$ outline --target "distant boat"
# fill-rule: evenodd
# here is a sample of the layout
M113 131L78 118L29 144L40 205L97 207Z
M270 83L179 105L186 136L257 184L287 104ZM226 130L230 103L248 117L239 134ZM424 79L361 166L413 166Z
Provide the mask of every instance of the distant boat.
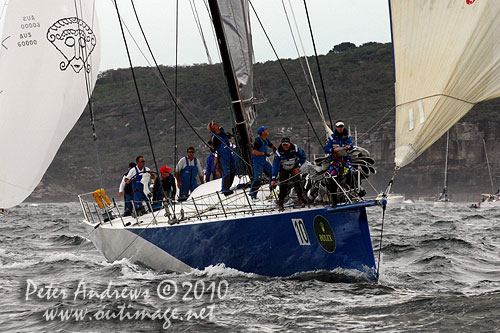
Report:
M495 194L481 194L482 198L482 199L479 200L477 204L473 203L470 207L479 209L479 208L483 209L494 208L500 207L500 195L498 192Z
M494 194L481 194L482 198L478 202L471 205L471 208L491 208L500 206L500 189ZM486 162L488 170L490 181L491 189L493 193L494 190L494 184L489 161L484 138L483 139L483 144Z
M444 173L444 183L443 190L439 196L434 203L435 208L436 207L445 207L450 202L449 197L448 186L448 182L447 173L448 167L449 145L449 131L447 131L446 142L445 164Z

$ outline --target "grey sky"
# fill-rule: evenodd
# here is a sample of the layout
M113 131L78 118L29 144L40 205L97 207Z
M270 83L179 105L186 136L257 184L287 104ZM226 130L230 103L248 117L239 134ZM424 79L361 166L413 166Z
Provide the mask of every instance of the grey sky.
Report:
M335 45L345 41L349 41L359 45L369 41L390 42L390 33L388 5L386 0L308 0L307 2L317 47L319 54L325 54ZM175 65L175 0L136 0L134 3L156 58L160 64ZM128 67L128 61L126 56L115 10L111 0L97 0L103 46L100 70ZM297 56L284 13L281 0L252 0L253 4L281 58L296 58ZM196 27L189 0L179 0L179 65L208 62L200 35ZM252 28L256 61L259 62L276 59L260 27L252 14ZM206 8L203 0L194 0L213 62L218 62L219 59ZM313 53L304 9L303 0L290 0L295 14L308 56ZM135 20L129 1L118 1L121 15L145 54L148 54ZM128 41L132 52L134 66L148 64L132 41ZM287 5L288 0L284 0Z

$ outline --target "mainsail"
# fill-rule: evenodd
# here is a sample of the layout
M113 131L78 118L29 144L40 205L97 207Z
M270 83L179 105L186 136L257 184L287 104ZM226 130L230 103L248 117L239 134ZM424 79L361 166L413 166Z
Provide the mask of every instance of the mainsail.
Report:
M29 196L40 181L63 141L82 113L93 90L97 75L100 55L99 34L93 1L55 0L11 0L8 5L0 49L0 151L3 157L0 167L0 207L7 208L20 203Z
M251 41L248 0L238 0L234 1L224 0L208 0L215 32L216 32L219 49L231 99L236 138L237 145L246 169L246 174L251 174L251 125L255 117L254 110L252 105L253 93L253 53Z
M395 70L396 112L396 150L395 161L397 166L402 167L410 163L445 133L448 129L465 115L476 103L500 96L500 0L455 0L451 1L437 0L390 0Z
M248 0L239 0L235 1L225 0L218 0L219 7L221 18L234 72L237 79L238 86L245 109L245 114L249 127L253 124L255 117L255 112L252 103L254 98L253 85L253 51L249 12L249 4Z

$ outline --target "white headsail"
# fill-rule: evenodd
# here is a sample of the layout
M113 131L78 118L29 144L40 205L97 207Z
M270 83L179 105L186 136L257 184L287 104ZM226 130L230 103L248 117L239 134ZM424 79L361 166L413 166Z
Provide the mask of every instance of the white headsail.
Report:
M249 124L251 126L255 118L255 114L252 102L254 97L253 88L253 51L249 11L249 4L248 0L218 0L221 17L226 38L231 57L232 64L235 72L241 97L245 105L245 115Z
M396 165L402 167L411 162L431 145L470 110L476 103L500 96L500 0L390 0L395 68L396 114Z
M7 208L18 204L28 197L37 185L46 171L63 141L82 113L88 101L88 96L93 90L97 75L100 57L99 34L93 1L69 0L9 0L0 49L0 151L2 155L0 166L0 207Z

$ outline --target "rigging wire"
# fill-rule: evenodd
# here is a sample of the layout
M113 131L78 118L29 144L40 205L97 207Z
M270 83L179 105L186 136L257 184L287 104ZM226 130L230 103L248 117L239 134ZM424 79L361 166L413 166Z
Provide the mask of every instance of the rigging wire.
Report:
M146 56L142 50L134 36L131 32L126 23L123 19L123 17L120 17L120 21L124 26L127 31L130 38L131 38L137 49L149 66L149 67L153 67L152 63L150 61ZM203 122L198 118L190 111L188 107L183 104L182 101L178 101L178 108L180 112L180 108L179 105L183 105L184 112L188 113L192 118L196 119L202 124ZM155 74L160 81L169 89L164 79L161 77L162 75L161 71L159 71L160 75L159 75L155 71ZM190 123L186 120L191 129L193 129L193 128ZM114 0L110 0L113 5L114 7L113 1ZM185 118L183 114L184 119L186 119L186 116ZM174 103L175 105L175 100Z
M178 108L179 112L182 116L191 129L206 146L209 147L208 143L201 137L191 124L187 118L184 114L178 104L183 104L178 102L177 98L173 95L171 90L168 86L162 72L161 71L154 55L148 41L146 36L134 5L133 0L131 0L132 6L134 10L134 13L142 34L156 67L159 74L161 80L165 86L171 98L174 103ZM242 159L242 157L233 151L238 158ZM200 119L194 116L193 115L193 118Z
M377 266L376 279L378 283L379 278L379 274L381 263L381 257L382 245L383 233L385 217L386 208L386 204L383 204L382 210L383 209L382 215L381 230L379 245L378 257Z
M180 107L177 100L177 96L174 95L169 87L163 74L160 69L155 57L153 53L148 40L146 36L134 5L133 0L131 1L135 16L144 39L155 64L155 66L160 76L161 80L165 86L173 102L178 108L179 112L186 122L191 129L206 146L209 147L205 140L201 137L191 124ZM130 54L129 57L130 60ZM117 0L112 0L115 1Z
M486 164L487 164L490 181L491 185L491 190L493 194L494 191L494 186L491 171L490 165L487 153L486 146L484 138L483 139L483 144L486 160Z
M383 233L385 216L386 206L387 202L386 199L392 188L395 179L397 174L400 169L399 167L395 167L393 175L390 181L389 181L386 189L382 195L382 205L383 211L381 229L379 244L378 260L377 267L376 279L378 282L379 276L380 264L382 247Z
M307 59L306 52L302 39L296 18L293 8L291 4L291 0L289 0L289 5L295 25L295 27L301 47L303 56L307 67L310 78L310 80L313 86L315 99L317 102L319 109L320 115L323 121L324 125L324 126L328 127L325 118L324 113L318 93L313 75L309 64L309 60ZM328 136L332 130L333 129L327 128L325 128L327 135Z
M321 147L323 147L323 144L318 135L307 113L303 104L302 103L294 86L279 57L260 19L251 1L249 1L251 7L269 43L274 53L281 68L285 75L290 86L293 91L296 98L314 133Z
M219 90L226 98L228 102L228 109L231 110L232 106L232 102L230 97L228 93L228 89L227 86L223 87L222 86L220 82L221 81L215 81L215 85ZM225 75L222 60L222 58L219 47L216 47L218 58L220 72L223 79ZM213 22L213 18L210 10L209 5L207 0L203 0L210 22ZM216 35L215 28L213 24L210 24L211 28L213 39L215 42L215 44L218 44L218 39ZM233 118L231 112L231 117L233 124L234 122L232 118Z
M208 47L206 42L201 23L198 13L196 5L194 0L189 0L189 1L194 18L197 27L204 46L209 64L211 65L213 64Z
M152 155L155 166L156 172L159 176L159 170L153 146L145 113L141 97L137 83L137 81L129 50L128 45L119 12L118 6L116 0L113 0L115 7L117 15L119 19L122 35L126 50L131 72L132 74L135 88L143 119ZM132 4L133 6L133 0L131 0ZM135 6L134 9L135 12Z
M383 116L372 126L363 134L359 136L361 137L359 139L361 142L361 139L370 134L375 127L378 126L385 117L397 107L395 106L393 106L385 112Z
M92 64L92 57L88 56L90 55L86 53L84 58L90 60L90 65L89 72L87 72L87 68L85 65L83 69L84 71L85 83L87 95L87 102L89 109L91 127L92 131L93 143L96 156L97 170L100 188L99 189L101 196L103 195L104 184L103 179L103 169L101 166L98 141L97 138L97 134L95 124L95 116L92 104L91 98L93 87L91 87L93 65ZM95 7L95 0L94 0L92 6L92 16L91 27L94 31L95 15L96 12ZM78 13L78 9L77 0L74 0L75 10L75 16L79 19ZM78 1L80 5L80 12L82 16L83 14L82 1ZM87 235L87 239L96 229L97 228L93 228L91 232ZM81 244L80 244L76 252L78 254ZM85 52L87 51L87 48L84 48Z
M287 21L292 38L298 57L304 76L309 91L314 104L319 114L323 117L321 106L317 97L317 93L316 88L314 85L314 79L313 81L308 61L304 51L304 59L306 63L309 70L309 74L311 75L311 81L308 77L304 65L302 58L302 55L299 50L291 24L284 0L281 0L283 8ZM298 36L301 42L300 33L298 29L297 30ZM289 1L290 8L293 10ZM311 86L311 82L314 87L313 89ZM297 23L295 20L295 24L297 28ZM316 99L315 96L315 91L316 93ZM302 47L303 49L303 44Z
M87 96L87 103L89 110L90 116L90 120L92 132L93 143L96 156L97 170L100 188L100 189L104 189L103 173L103 169L101 165L98 142L97 137L97 133L95 123L95 115L91 98L93 87L91 87L93 65L92 67L92 57L89 56L89 54L85 54L83 59L90 59L90 72L87 71L86 63L84 63L84 68L83 68L85 80L85 84ZM83 9L81 0L74 0L75 10L75 14L78 19L83 15ZM91 24L92 30L94 29L95 13L95 0L94 0L92 6L92 19ZM87 52L87 48L83 48L84 52ZM80 17L79 14L79 10L80 12Z
M179 20L178 22L179 16L179 0L176 0L176 24L175 55L175 96L178 97L178 46ZM174 157L173 164L177 163L178 159L177 133L177 117L178 107L175 103L174 114Z
M316 64L317 64L320 80L322 86L325 103L330 123L331 129L334 129L333 124L331 116L325 88L322 74L318 56L314 37L311 24L307 5L306 0L303 0L310 32L311 38L312 41L315 54Z

